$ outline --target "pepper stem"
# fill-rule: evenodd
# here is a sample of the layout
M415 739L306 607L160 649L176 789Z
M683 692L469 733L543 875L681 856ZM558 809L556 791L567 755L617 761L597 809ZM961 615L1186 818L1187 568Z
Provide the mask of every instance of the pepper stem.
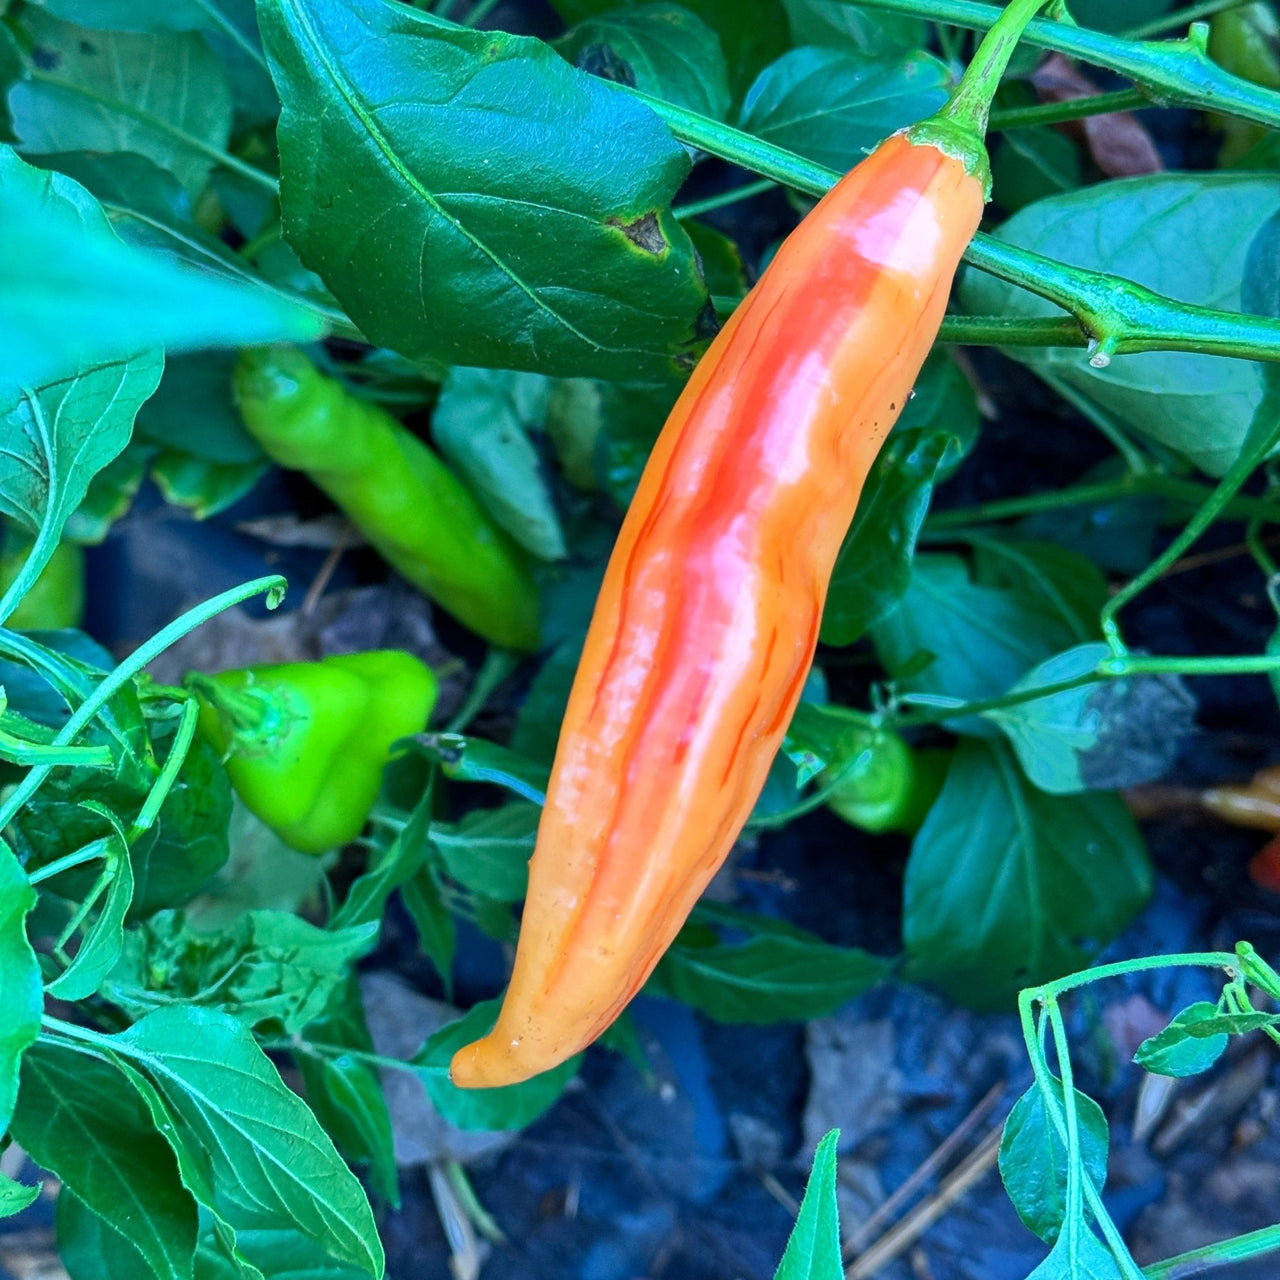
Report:
M984 142L992 100L1023 30L1048 0L1009 0L1005 10L987 32L953 95L938 113L907 131L908 138L917 145L932 145L963 162L968 172L981 181L988 196L991 188L990 166Z
M217 712L224 725L229 738L257 739L271 736L279 731L282 714L276 700L265 691L250 686L239 690L230 688L215 679L198 672L190 672L183 678L183 686L196 694Z

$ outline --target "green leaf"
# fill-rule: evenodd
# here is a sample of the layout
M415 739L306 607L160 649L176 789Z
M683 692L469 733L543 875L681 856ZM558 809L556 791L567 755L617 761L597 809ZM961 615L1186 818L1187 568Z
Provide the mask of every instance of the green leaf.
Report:
M370 1164L370 1180L380 1195L397 1209L400 1204L392 1125L378 1070L359 1058L359 1053L371 1053L375 1048L367 1028L357 980L353 973L320 1019L308 1025L302 1040L329 1046L345 1046L357 1052L332 1055L319 1051L295 1053L295 1058L304 1082L307 1099L317 1117L347 1159Z
M511 739L511 748L548 771L553 761L561 724L582 650L584 637L580 635L558 645L546 658L531 684L518 712L516 726ZM545 786L546 775L541 777Z
M35 549L13 589L12 599L19 598L39 575L61 537L66 522L86 496L91 480L126 447L137 409L156 387L163 364L158 352L151 352L122 362L83 368L77 375L22 387L0 381L0 428L7 446L0 456L0 511L38 537Z
M1134 786L1160 778L1195 725L1195 701L1176 677L1149 677L1093 683L1041 698L982 713L1006 735L1028 777L1043 790L1056 794ZM1095 671L1111 651L1104 643L1075 646L1035 667L1011 687L1011 693L1062 683Z
M55 152L71 150L126 151L143 154L174 174L187 190L195 194L203 187L214 164L207 151L225 148L230 136L232 113L230 90L217 57L204 40L194 33L141 34L92 30L28 9L20 21L34 43L34 70L10 92L9 104L21 149L28 152Z
M239 1231L235 1240L237 1260L233 1262L227 1255L227 1245L214 1229L202 1235L197 1253L195 1280L254 1280L260 1275L267 1280L361 1280L366 1271L337 1263L298 1232L287 1228ZM246 1266L257 1270L246 1272Z
M26 1185L18 1183L3 1174L0 1174L0 1219L21 1213L39 1198L42 1184Z
M212 932L191 927L181 911L162 911L128 934L121 962L111 975L102 994L135 1018L174 1001L223 1011L250 1027L277 1022L289 1036L322 1015L336 991L343 987L352 964L375 945L378 926L373 921L350 929L321 929L286 911L248 911L233 924Z
M781 55L788 47L786 18L781 0L755 0L748 6L737 0L682 0L682 7L691 11L718 36L728 65L731 91L735 100L741 98L755 77L768 62ZM553 6L568 24L577 23L590 16L622 12L651 7L633 0L552 0Z
M22 55L12 31L6 26L0 23L0 142L11 142L15 140L12 128L12 120L7 103L7 96L11 86L21 78L24 70Z
M1212 1002L1197 1002L1184 1009L1160 1032L1144 1041L1135 1054L1134 1061L1149 1072L1170 1077L1186 1077L1202 1073L1214 1065L1226 1049L1230 1032L1222 1026L1217 1005Z
M12 1129L15 1137L40 1166L53 1172L73 1193L133 1246L157 1276L170 1280L190 1276L197 1229L196 1205L179 1180L173 1155L144 1106L119 1070L102 1058L67 1046L43 1041L29 1051L23 1065L21 1094Z
M467 1090L457 1088L448 1079L448 1065L457 1050L488 1033L494 1025L501 1001L491 1000L476 1005L460 1019L441 1028L431 1035L412 1061L435 1108L446 1121L464 1130L505 1130L522 1128L532 1123L556 1102L579 1068L581 1055L576 1055L549 1071L518 1084L489 1089Z
M719 1022L757 1024L807 1020L830 1015L849 1000L888 977L891 963L859 949L834 946L801 931L760 933L744 942L723 942L697 947L677 940L658 965L649 990L687 1003Z
M837 1196L837 1149L840 1131L832 1130L818 1143L800 1212L773 1280L842 1280L844 1270L842 1257Z
M367 0L261 0L258 17L284 108L279 128L285 232L305 265L316 270L369 339L414 359L570 375L668 379L690 363L699 315L706 303L691 245L667 206L690 169L688 155L649 109L612 87L571 68L540 40L437 26L405 8ZM627 164L617 165L617 138L627 138Z
M25 920L37 901L36 893L9 846L0 839L0 1008L5 1012L0 1024L0 1133L8 1125L18 1093L19 1071L24 1054L38 1037L43 1011L43 996L39 964L27 938Z
M1067 136L1048 126L1011 129L1002 136L992 155L993 190L1002 207L1012 213L1040 199L1082 186L1082 165L1078 148Z
M907 590L898 606L871 626L871 637L881 661L903 689L967 702L1003 695L1026 671L1078 640L1082 621L1067 596L1036 591L1029 581L990 586L974 579L962 558L929 552L915 557ZM966 720L965 731L982 732L982 726Z
M1070 1228L1062 1231L1049 1255L1026 1280L1122 1280L1122 1272L1108 1249L1095 1235L1083 1219L1078 1219Z
M904 886L904 933L912 978L932 982L958 1001L978 1009L1010 1008L1018 990L1087 967L1093 956L1125 926L1151 893L1151 869L1138 828L1120 798L1106 792L1067 797L1045 795L1025 780L1005 746L968 739L959 745L942 792L913 843Z
M1259 229L1280 207L1280 175L1199 173L1154 175L1111 182L1042 200L1013 215L997 232L1001 238L1071 265L1117 274L1177 300L1233 311L1240 310L1246 255ZM1062 348L1018 348L1008 353L1043 375L1080 394L1128 426L1180 452L1209 474L1220 477L1235 459L1263 395L1263 369L1257 363L1188 353L1147 353L1115 357L1106 369L1093 368L1081 352ZM966 311L1017 318L1062 315L1057 307L1029 292L973 270L962 279L960 297ZM1214 227L1213 236L1202 236L1206 226Z
M935 484L949 473L967 453L978 433L977 396L952 359L936 352L927 361L914 391L872 468L853 522L837 559L822 620L821 641L835 645L850 645L896 606L909 587L917 539L929 509Z
M481 782L502 786L536 805L544 803L550 765L531 760L517 752L486 740L455 734L439 733L419 736L415 744L427 758L440 764L442 772L451 779L463 782Z
M456 824L434 823L428 837L446 872L466 888L495 901L513 903L523 899L526 891L529 859L533 850L541 810L535 805L515 802L498 809L471 811Z
M416 928L421 949L435 967L442 981L446 1000L453 1000L453 963L457 942L457 926L445 902L435 878L425 866L405 883L401 891L401 898Z
M137 436L165 449L179 450L208 461L223 464L264 463L266 455L244 426L242 417L232 399L232 374L237 354L227 351L213 351L168 358L159 386L137 415Z
M919 49L927 43L927 28L921 19L868 10L846 0L783 0L795 43L841 48L863 57L876 57L901 50Z
M567 554L563 533L537 450L530 441L528 431L542 429L546 419L549 380L536 374L461 368L452 370L442 388L432 419L432 436L438 448L499 525L530 553L544 560L559 560Z
M151 1280L155 1274L133 1242L87 1206L68 1186L62 1186L59 1191L56 1209L56 1236L59 1257L72 1280L137 1280L141 1277Z
M581 21L555 43L558 51L576 67L605 79L629 84L649 94L711 118L725 120L730 106L730 91L726 61L718 36L688 8L678 4L654 3L614 9L605 16Z
M286 340L308 341L320 335L323 326L312 314L261 287L239 285L123 245L111 231L95 201L72 180L25 165L9 148L0 147L0 239L5 243L8 268L0 283L0 327L7 335L0 361L0 385L34 387L66 380L79 370L132 356L160 343L172 350ZM146 357L151 377L159 378L155 357Z
M114 1038L133 1069L134 1080L178 1158L183 1182L230 1232L291 1226L323 1252L379 1280L383 1273L383 1252L365 1194L306 1105L289 1089L243 1025L225 1014L191 1007L159 1008Z
M278 113L279 103L262 55L257 30L254 0L177 0L159 5L153 0L33 0L55 16L87 27L103 30L143 32L200 31L219 59L228 79L239 125L246 128L269 122Z
M117 964L124 946L124 922L134 896L134 881L129 849L122 830L116 827L102 841L104 860L101 874L108 882L106 901L82 942L71 963L48 987L49 994L66 1001L85 999L96 992L107 975Z
M889 135L932 114L947 100L949 73L944 63L922 51L874 61L835 49L806 47L793 50L767 67L753 84L743 104L739 126L750 133L843 173L852 167Z
M1024 1225L1049 1244L1057 1239L1067 1214L1068 1149L1047 1109L1044 1093L1039 1083L1034 1083L1014 1106L1004 1124L999 1153L999 1168L1006 1191ZM1099 1192L1105 1183L1110 1134L1105 1116L1095 1100L1075 1089L1075 1104L1083 1174ZM1055 1077L1051 1085L1060 1109L1065 1105L1062 1085Z

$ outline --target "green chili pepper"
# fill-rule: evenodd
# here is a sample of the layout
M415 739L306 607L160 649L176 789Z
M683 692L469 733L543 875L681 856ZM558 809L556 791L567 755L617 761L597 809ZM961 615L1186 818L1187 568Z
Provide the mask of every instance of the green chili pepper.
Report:
M359 400L336 381L323 375L295 348L271 348L243 351L236 368L235 391L246 426L272 458L282 466L304 471L345 513L396 570L478 634L497 645L519 650L538 648L538 598L532 572L522 552L489 518L475 498L426 445L380 407Z
M360 833L377 796L394 741L424 730L437 695L437 681L431 670L407 652L384 650L325 658L321 661L253 667L211 675L192 673L184 681L202 703L197 731L223 755L230 780L246 806L291 847L315 855L346 843Z
M834 770L847 767L849 771L827 799L829 808L852 826L873 833L895 832L915 834L940 792L953 752L939 749L913 749L897 734L887 730L855 729L850 732L840 756L828 767Z
M1243 78L1270 88L1280 88L1280 21L1268 3L1254 3L1219 13L1212 18L1208 48L1209 55L1226 70ZM1232 117L1214 117L1225 137L1218 163L1228 165L1240 159L1269 133L1264 126Z
M50 630L78 627L82 621L85 597L85 576L83 551L78 545L63 540L58 546L30 589L3 625L14 630ZM13 535L12 530L3 539L3 551L0 555L0 596L17 577L31 550L32 541Z

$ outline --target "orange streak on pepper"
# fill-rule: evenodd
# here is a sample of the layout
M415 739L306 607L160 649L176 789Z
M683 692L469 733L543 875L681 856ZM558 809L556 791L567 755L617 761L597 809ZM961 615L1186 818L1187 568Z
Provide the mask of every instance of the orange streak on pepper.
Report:
M610 1024L645 981L734 843L761 790L797 702L814 653L830 574L869 468L905 401L939 329L956 266L979 224L985 192L959 159L895 135L833 188L791 236L701 360L655 445L610 560L568 706L535 849L513 977L494 1031L453 1057L452 1079L463 1087L506 1086L548 1069L585 1047Z

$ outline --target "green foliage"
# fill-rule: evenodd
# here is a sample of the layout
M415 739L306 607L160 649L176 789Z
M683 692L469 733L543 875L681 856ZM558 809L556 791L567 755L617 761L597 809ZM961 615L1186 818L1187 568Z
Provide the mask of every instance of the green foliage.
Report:
M823 1138L816 1149L809 1179L799 1215L773 1280L840 1280L844 1273L842 1258L836 1190L836 1152L840 1133L834 1130Z

